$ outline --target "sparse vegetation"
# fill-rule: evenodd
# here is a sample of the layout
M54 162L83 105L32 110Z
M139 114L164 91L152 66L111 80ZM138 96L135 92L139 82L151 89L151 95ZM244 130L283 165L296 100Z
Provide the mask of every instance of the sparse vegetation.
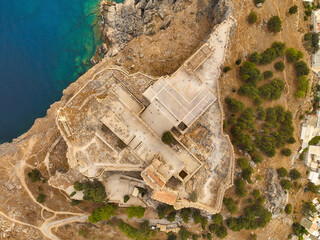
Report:
M37 169L32 169L31 171L27 173L28 177L30 178L32 182L40 181L41 179L41 174L39 170Z
M154 237L155 232L150 229L148 221L143 221L145 222L141 223L138 229L133 227L129 224L125 223L124 221L120 220L119 229L123 234L129 238L137 240L149 240L153 235Z
M231 71L231 67L229 66L227 66L223 68L223 72L226 73L230 71Z

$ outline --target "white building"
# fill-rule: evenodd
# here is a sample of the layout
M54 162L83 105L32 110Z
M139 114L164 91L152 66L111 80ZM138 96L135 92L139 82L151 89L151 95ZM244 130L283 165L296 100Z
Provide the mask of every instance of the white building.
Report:
M300 139L302 140L302 150L308 147L308 144L311 139L316 136L320 135L320 119L318 116L320 115L320 111L317 111L317 115L309 115L306 123L303 123L302 126Z
M310 182L314 183L316 185L320 184L319 183L319 172L311 171L310 172L308 176L308 180L309 178Z
M305 163L312 171L316 171L318 170L318 166L320 162L320 146L316 146L310 145L306 153Z

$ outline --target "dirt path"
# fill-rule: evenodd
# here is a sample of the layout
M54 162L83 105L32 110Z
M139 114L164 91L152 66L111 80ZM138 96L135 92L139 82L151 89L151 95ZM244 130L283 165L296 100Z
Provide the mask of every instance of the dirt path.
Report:
M283 73L283 78L285 82L287 90L287 91L285 95L285 107L286 111L288 109L287 102L287 96L289 95L290 91L290 85L289 85L287 80L286 71L281 72ZM280 18L283 23L283 18L282 20L280 12L278 5L275 2L275 0L272 0L273 5L275 6L279 17L280 17ZM280 41L283 42L283 37L282 32L281 30L279 34L280 38ZM286 57L283 57L283 60L285 67L287 62L286 60ZM286 2L286 7L287 5L287 0Z

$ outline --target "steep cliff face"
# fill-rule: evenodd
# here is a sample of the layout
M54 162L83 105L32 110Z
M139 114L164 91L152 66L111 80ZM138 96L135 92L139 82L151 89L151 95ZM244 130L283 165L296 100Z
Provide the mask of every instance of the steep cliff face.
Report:
M49 178L56 170L65 169L65 145L57 128L55 121L57 110L64 105L83 84L93 78L95 74L109 66L120 65L130 72L142 71L148 74L158 76L172 73L198 48L211 31L213 26L221 21L231 13L232 8L225 6L225 0L218 1L212 0L165 0L161 1L153 0L127 0L122 4L103 4L103 35L109 46L104 46L107 53L106 57L92 68L64 91L61 100L51 105L46 117L36 120L32 128L26 133L9 143L0 145L0 156L1 166L0 189L3 197L0 197L0 226L0 230L8 230L8 225L16 221L20 227L13 227L12 232L16 231L18 239L44 239L38 237L41 231L45 236L50 236L47 227L49 216L62 214L84 214L83 210L71 207L68 198L46 183L41 184L47 197L45 204L39 204L35 200L40 192L35 184L30 182L26 177L26 173L32 168L38 168L45 179ZM25 236L21 230L21 226L29 231L31 235ZM6 201L10 198L19 200L14 201ZM50 153L54 153L52 158L48 157Z

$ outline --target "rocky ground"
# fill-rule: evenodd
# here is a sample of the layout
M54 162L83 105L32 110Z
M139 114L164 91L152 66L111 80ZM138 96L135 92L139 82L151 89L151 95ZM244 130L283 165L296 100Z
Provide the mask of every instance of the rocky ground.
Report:
M216 23L222 20L225 13L224 1L204 0L180 1L161 1L161 4L152 4L147 1L126 1L125 6L103 5L103 16L105 20L103 30L106 42L104 46L107 56L63 92L61 101L54 103L47 112L47 116L36 120L32 128L27 132L12 142L0 145L0 159L2 163L0 167L0 189L1 193L0 200L0 230L10 239L55 239L51 232L52 228L71 223L78 219L81 223L86 217L87 212L95 206L89 205L71 208L69 199L63 193L52 187L46 181L32 183L26 175L29 170L36 167L40 170L44 180L48 179L56 171L67 171L65 144L60 135L55 123L57 109L65 104L79 88L85 82L107 66L116 65L121 65L131 72L141 71L145 73L157 76L172 73L198 48ZM46 203L40 204L35 200L40 192L47 195ZM122 30L134 22L135 31L131 32L130 29ZM70 239L62 232L58 235L62 239ZM109 14L113 11L119 11L113 19ZM115 229L114 234L110 233L110 239L119 234ZM146 27L154 23L153 31ZM110 27L117 36L110 35ZM49 151L54 157L47 157ZM128 19L123 17L129 12ZM113 54L114 49L119 53ZM79 238L75 235L73 239Z

